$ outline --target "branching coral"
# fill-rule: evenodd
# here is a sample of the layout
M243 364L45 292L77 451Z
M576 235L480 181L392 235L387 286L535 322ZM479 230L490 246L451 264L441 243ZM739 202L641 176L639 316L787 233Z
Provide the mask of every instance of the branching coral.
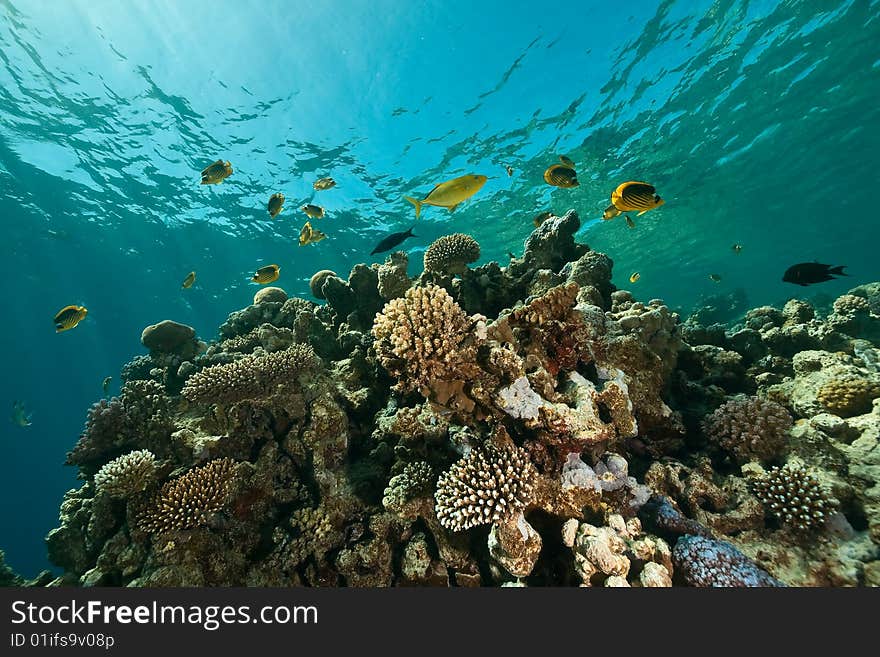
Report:
M757 397L734 399L725 403L704 419L703 429L708 439L727 452L740 464L752 460L769 461L778 457L785 451L788 440L788 431L792 425L792 417L780 404Z
M477 241L467 234L456 233L441 237L433 242L426 250L424 256L424 267L426 271L451 274L461 274L466 270L467 264L476 261L480 256L480 247Z
M95 476L95 484L97 492L103 492L113 497L127 498L144 491L154 482L156 475L156 458L150 450L136 450L123 455L102 466Z
M811 530L818 529L825 525L831 513L837 505L836 500L824 491L818 479L803 466L794 464L788 464L781 468L773 468L753 482L753 487L757 496L768 511L782 522L799 530Z
M407 503L418 497L430 494L434 481L434 474L429 464L423 461L405 464L403 472L392 477L384 491L382 503L387 510L401 516L410 516L414 514L406 513Z
M440 475L435 496L437 517L443 526L454 531L459 531L483 524L488 524L510 517L529 503L531 499L536 472L525 451L512 445L499 446L489 443L482 447L472 449L468 455L458 461L446 472Z
M256 353L230 363L208 367L195 374L188 379L182 391L183 396L192 402L229 404L249 400L270 397L275 393L278 386L295 384L298 377L314 373L320 366L320 360L310 346L298 344L286 350L270 353Z
M177 530L190 529L207 525L212 515L222 510L226 505L231 489L231 482L235 464L232 459L224 458L211 461L203 466L194 468L176 479L165 483L159 491L136 514L136 524L138 528L150 534L157 534Z
M473 365L476 355L476 347L470 335L473 322L444 289L434 285L409 289L403 297L390 301L375 318L372 333L376 340L375 348L381 362L392 374L402 378L401 384L411 389L423 389L438 381L449 381L460 379Z

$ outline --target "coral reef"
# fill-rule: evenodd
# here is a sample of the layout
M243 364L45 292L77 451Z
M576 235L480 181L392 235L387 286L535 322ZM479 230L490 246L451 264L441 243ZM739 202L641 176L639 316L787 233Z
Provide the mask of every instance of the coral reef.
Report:
M479 245L467 235L448 235L428 247L423 274L410 278L406 253L390 253L383 263L353 266L347 277L322 269L309 282L315 302L289 296L279 288L260 288L251 305L231 313L207 346L188 327L160 322L143 339L150 352L123 366L121 394L91 406L83 433L67 458L84 482L61 503L59 526L46 537L51 560L64 571L52 585L175 586L477 586L482 585L689 586L862 585L880 583L880 350L877 346L880 284L859 286L821 310L801 300L746 310L743 293L709 299L684 322L660 299L641 300L612 284L612 259L574 240L581 220L573 210L546 220L526 239L522 256L469 268L479 257Z
M255 305L262 303L283 303L288 300L288 296L282 288L276 287L268 286L260 289L254 294L253 303Z
M616 586L671 587L673 568L670 548L663 539L645 534L638 518L625 519L617 514L611 514L605 526L599 527L572 519L566 522L563 528L563 543L574 550L576 573L584 586Z

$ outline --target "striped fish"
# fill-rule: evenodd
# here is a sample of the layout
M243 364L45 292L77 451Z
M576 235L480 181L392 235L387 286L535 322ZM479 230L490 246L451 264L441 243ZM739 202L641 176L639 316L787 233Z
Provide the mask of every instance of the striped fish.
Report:
M60 310L54 317L54 321L56 333L68 330L77 326L86 316L88 312L86 308L82 306L72 305L68 305Z
M554 164L545 171L543 177L547 184L563 188L571 188L579 186L577 175L574 169L560 164Z
M186 277L182 283L181 288L186 289L192 287L196 277L195 271L191 271Z
M614 207L621 212L638 211L639 216L665 203L656 193L654 186L643 182L631 181L622 184L612 193L611 200Z

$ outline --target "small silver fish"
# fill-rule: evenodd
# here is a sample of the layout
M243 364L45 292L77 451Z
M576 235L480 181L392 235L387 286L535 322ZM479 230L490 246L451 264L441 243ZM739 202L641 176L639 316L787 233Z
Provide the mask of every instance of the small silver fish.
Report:
M24 402L20 401L13 401L13 408L11 420L16 426L23 427L31 426L32 422L31 421L32 415L26 412L25 409Z

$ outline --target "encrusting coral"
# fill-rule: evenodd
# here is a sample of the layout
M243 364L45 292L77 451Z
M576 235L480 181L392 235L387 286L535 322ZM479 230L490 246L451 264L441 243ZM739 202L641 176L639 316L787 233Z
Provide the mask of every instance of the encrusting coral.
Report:
M861 378L841 378L828 381L820 387L816 395L818 402L830 412L841 417L850 417L866 413L871 410L872 401L880 396L880 382Z
M688 585L700 587L772 587L784 585L756 565L730 543L700 536L685 536L676 542L673 552L673 562L677 572Z

